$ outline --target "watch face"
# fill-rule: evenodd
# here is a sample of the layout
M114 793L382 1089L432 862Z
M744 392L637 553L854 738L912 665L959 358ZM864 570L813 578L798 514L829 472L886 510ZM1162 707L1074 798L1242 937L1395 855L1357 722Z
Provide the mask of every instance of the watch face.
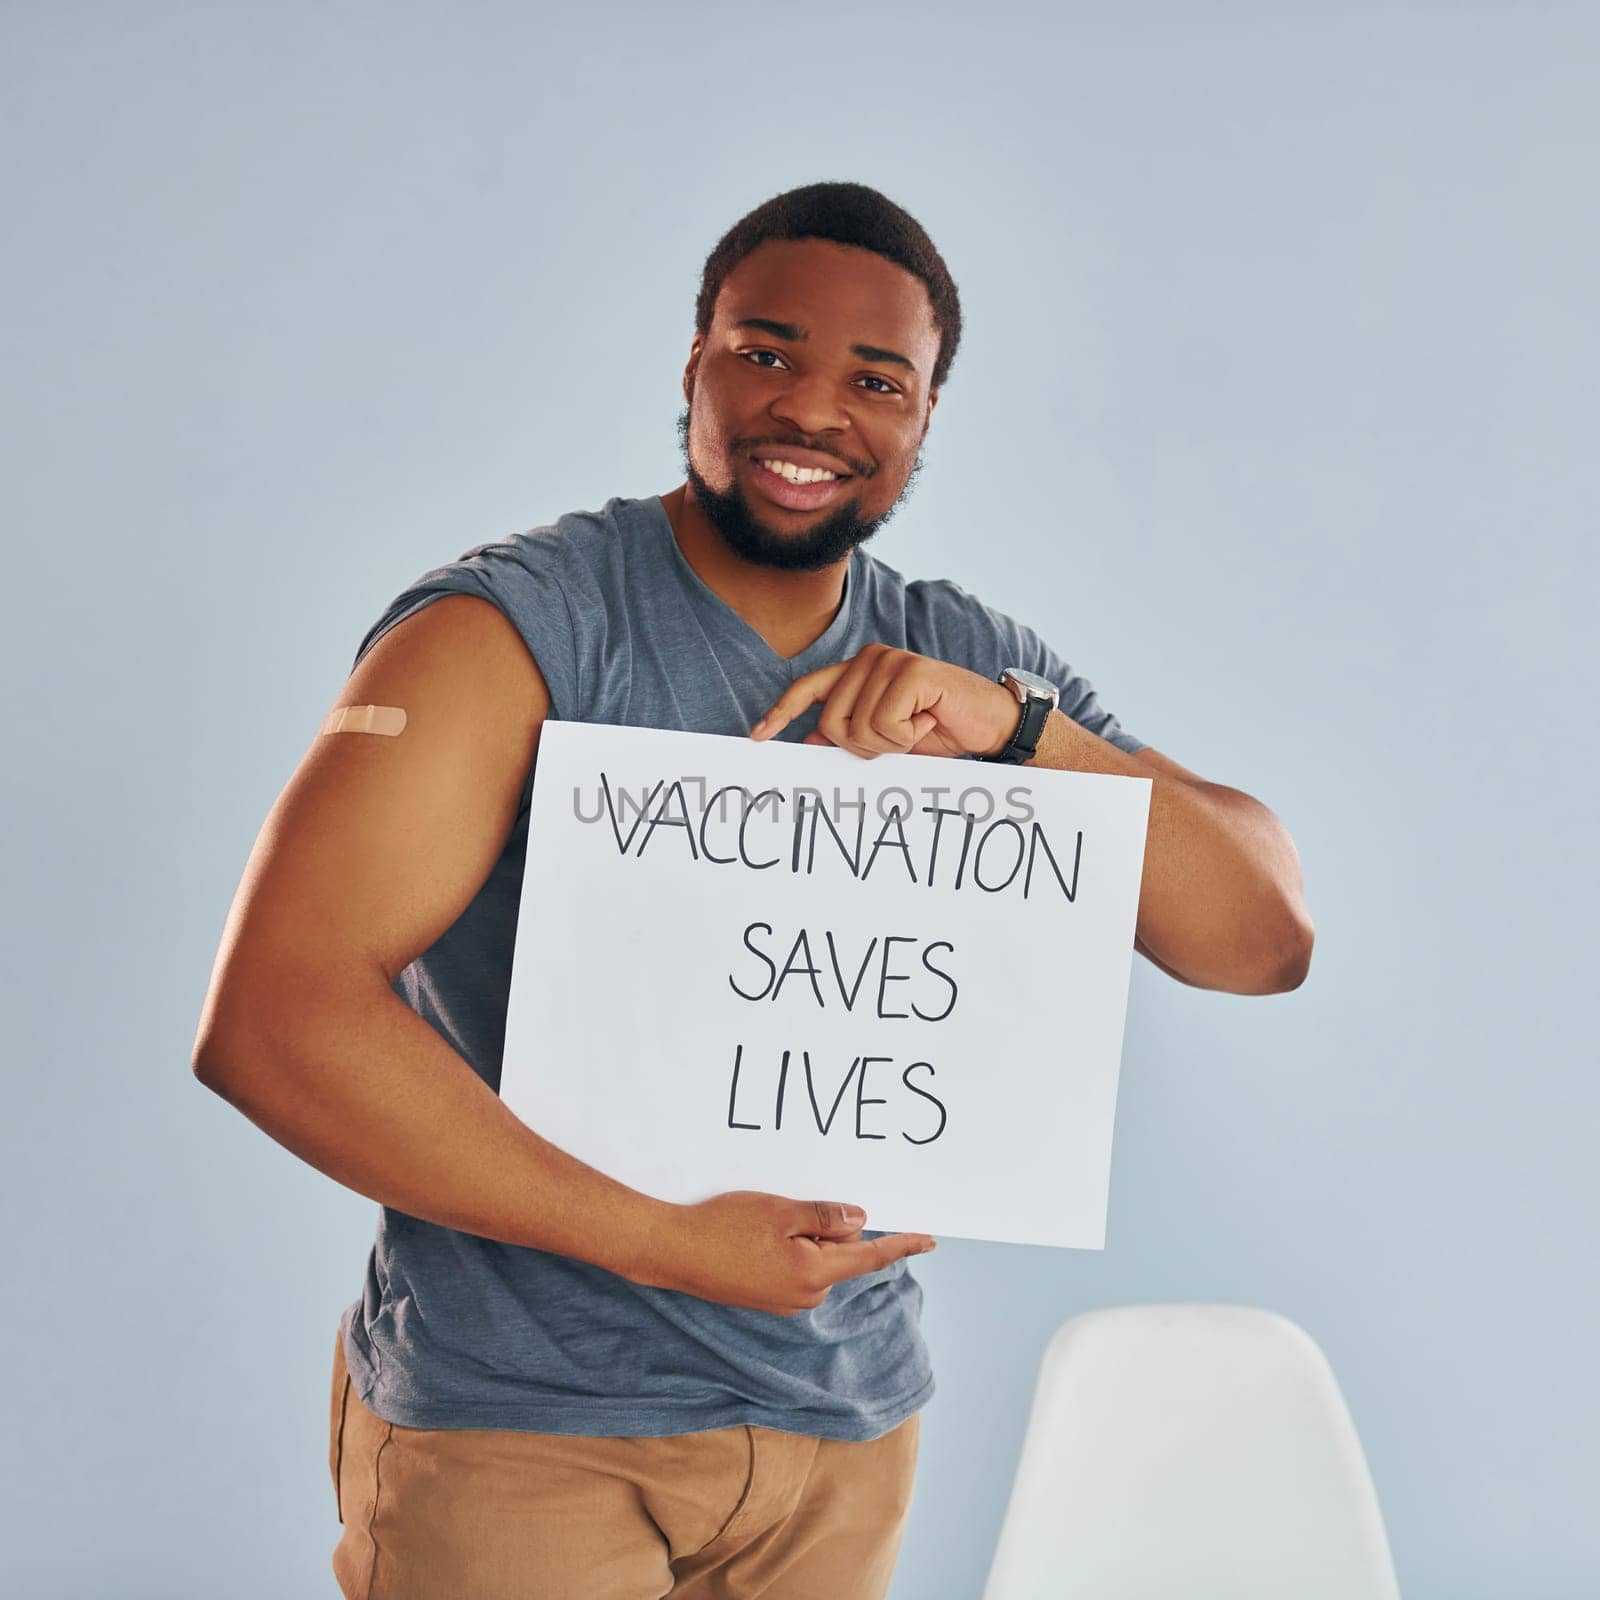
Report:
M1005 671L1005 675L1015 680L1034 695L1049 698L1053 705L1059 700L1059 692L1058 687L1041 676L1017 667L1008 667Z

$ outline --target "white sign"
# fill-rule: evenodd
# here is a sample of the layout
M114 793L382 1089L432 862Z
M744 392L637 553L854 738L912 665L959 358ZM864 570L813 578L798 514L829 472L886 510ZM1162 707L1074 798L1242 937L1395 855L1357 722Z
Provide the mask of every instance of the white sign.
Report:
M736 1188L863 1205L868 1228L1086 1248L1103 1248L1114 1110L1152 780L904 754L866 760L834 747L549 720L538 751L500 1094L519 1119L574 1156L644 1193L687 1204Z

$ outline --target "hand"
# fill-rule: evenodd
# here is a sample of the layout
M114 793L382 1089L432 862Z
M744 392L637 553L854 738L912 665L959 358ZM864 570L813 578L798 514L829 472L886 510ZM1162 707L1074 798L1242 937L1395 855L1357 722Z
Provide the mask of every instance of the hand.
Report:
M801 742L839 746L867 759L887 752L952 756L996 754L1010 742L1022 713L1016 696L1006 686L965 668L881 643L865 645L854 658L819 668L796 679L751 730L752 738L769 739L814 702L825 701L816 729Z
M821 1305L836 1282L886 1267L900 1258L934 1249L936 1241L923 1234L890 1234L868 1242L860 1237L865 1218L860 1209L829 1202L803 1202L753 1191L730 1191L694 1205L671 1206L653 1236L649 1263L635 1276L635 1281L691 1294L714 1302L789 1316Z

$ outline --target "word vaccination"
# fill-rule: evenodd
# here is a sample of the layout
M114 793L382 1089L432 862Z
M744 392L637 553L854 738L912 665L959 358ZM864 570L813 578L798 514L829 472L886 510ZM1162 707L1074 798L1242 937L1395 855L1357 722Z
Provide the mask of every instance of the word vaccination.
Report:
M763 791L738 808L737 821L729 820L719 798L730 792L749 794L737 785L725 785L692 807L682 779L659 779L626 828L605 772L599 776L603 808L587 822L607 816L620 856L640 861L663 831L668 842L657 848L686 852L690 862L755 870L783 869L798 875L845 874L861 884L887 872L924 887L1028 895L1052 882L1069 903L1076 900L1084 834L1078 829L1070 852L1054 847L1040 822L1003 816L986 821L959 806L927 805L910 811L894 805L869 834L866 806L858 806L854 830L839 825L814 791L800 791L792 801L779 789ZM793 815L786 821L781 810L789 803Z

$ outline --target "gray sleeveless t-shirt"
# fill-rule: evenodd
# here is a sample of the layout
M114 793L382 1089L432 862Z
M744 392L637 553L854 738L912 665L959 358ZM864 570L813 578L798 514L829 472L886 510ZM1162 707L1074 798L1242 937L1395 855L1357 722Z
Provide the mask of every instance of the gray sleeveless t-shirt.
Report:
M340 1317L348 1368L361 1399L383 1419L414 1428L486 1428L604 1436L670 1435L747 1424L837 1440L872 1440L893 1428L929 1400L935 1385L918 1323L923 1291L904 1261L836 1285L820 1307L788 1317L716 1304L685 1293L644 1287L585 1261L463 1233L383 1206L361 1293ZM820 637L797 656L785 659L699 577L679 549L660 498L611 498L599 512L572 512L552 524L474 548L403 589L360 643L356 661L390 628L446 593L487 597L513 622L541 668L554 718L740 736L797 676L882 641L996 677L1006 665L1024 666L1060 686L1062 710L1127 753L1144 748L1099 702L1093 687L1032 631L945 579L911 581L859 547L851 556L841 607ZM532 785L530 769L515 826L486 882L454 924L395 980L394 989L498 1092ZM815 727L821 707L812 707L777 736L793 742Z

